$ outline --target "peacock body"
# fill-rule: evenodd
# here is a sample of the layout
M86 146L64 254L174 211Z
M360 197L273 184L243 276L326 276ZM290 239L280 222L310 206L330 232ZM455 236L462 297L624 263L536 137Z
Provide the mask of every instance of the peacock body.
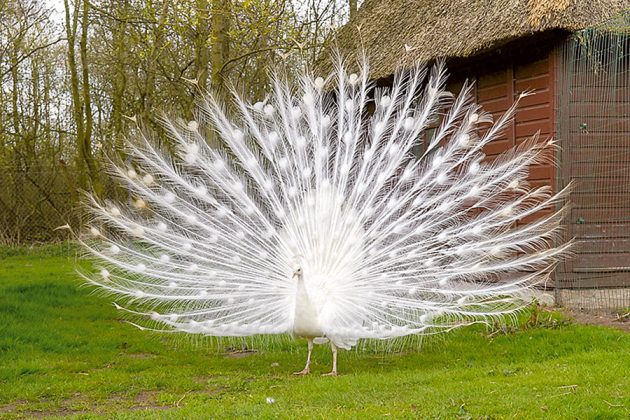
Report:
M357 73L349 74L341 62L327 78L303 74L295 87L277 75L267 101L250 104L234 92L230 112L212 95L205 96L196 122L162 121L178 153L173 158L145 137L129 144L132 164L112 166L112 173L133 195L132 206L89 199L95 222L91 230L97 241L85 241L85 246L99 262L101 270L85 276L89 281L125 300L125 309L167 329L216 336L242 336L292 333L309 339L309 362L312 343L330 340L333 347L351 348L359 339L384 339L443 331L467 323L510 314L523 307L522 292L547 279L567 244L557 246L563 209L555 210L564 194L553 194L549 186L531 187L526 181L529 167L547 160L554 142L533 137L489 162L481 150L501 133L514 114L514 106L496 122L475 103L468 83L457 97L445 91L445 70L439 63L429 72L420 66L397 74L391 89L373 88L365 60ZM211 147L202 133L209 126L224 147ZM527 224L516 223L549 207L555 209ZM429 126L436 127L432 138L425 140L423 134ZM421 157L411 151L423 147Z

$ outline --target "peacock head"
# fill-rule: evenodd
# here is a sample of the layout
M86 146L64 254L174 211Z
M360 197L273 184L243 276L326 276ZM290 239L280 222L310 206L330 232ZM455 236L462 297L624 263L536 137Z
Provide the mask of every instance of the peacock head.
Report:
M294 272L292 277L299 281L302 278L303 274L303 270L301 267L297 267L295 271Z
M304 276L304 268L306 261L303 255L299 254L293 256L291 262L290 269L292 269L293 275L292 273L291 278L297 281L302 280Z

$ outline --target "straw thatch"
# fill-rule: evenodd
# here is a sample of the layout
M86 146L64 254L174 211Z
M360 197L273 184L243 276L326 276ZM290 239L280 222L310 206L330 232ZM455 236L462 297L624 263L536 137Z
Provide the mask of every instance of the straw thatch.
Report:
M405 66L417 61L429 61L438 57L451 58L462 58L474 56L499 47L511 41L538 33L556 30L576 31L597 24L630 7L630 0L391 0L366 0L356 17L338 32L336 44L342 54L351 59L361 47L369 57L372 77L379 78L391 75L399 65Z

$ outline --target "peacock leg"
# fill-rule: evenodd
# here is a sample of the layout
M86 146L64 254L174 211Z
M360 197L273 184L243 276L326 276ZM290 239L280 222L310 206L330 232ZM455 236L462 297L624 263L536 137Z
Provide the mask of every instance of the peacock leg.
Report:
M333 364L332 371L329 373L321 375L323 376L337 376L337 348L333 342L331 340L331 348L333 356Z
M305 368L301 371L293 373L295 374L293 375L306 375L310 373L310 366L311 356L313 348L313 340L312 338L308 338L308 352L306 364Z

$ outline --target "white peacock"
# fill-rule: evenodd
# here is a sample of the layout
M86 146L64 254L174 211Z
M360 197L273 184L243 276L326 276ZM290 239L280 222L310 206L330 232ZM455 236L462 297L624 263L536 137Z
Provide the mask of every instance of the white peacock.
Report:
M489 162L481 150L499 136L511 119L515 106L495 122L472 101L471 85L466 84L457 98L445 91L444 65L436 64L429 74L422 66L398 73L390 89L373 88L365 60L357 73L349 74L341 62L327 78L302 74L296 86L276 75L268 101L251 104L234 93L230 114L211 93L201 103L197 122L163 121L178 154L173 158L144 137L129 144L133 164L113 166L112 173L133 195L133 206L89 200L95 217L91 233L99 239L84 244L100 264L100 271L85 275L90 282L125 300L127 310L167 329L216 336L247 336L263 334L293 334L308 339L308 360L300 374L309 374L312 345L329 341L333 352L332 376L337 374L337 348L349 349L361 339L386 339L445 331L461 325L511 314L527 305L522 292L547 279L569 243L559 245L563 192L554 195L548 186L532 187L527 184L528 167L548 159L554 142L532 138ZM204 126L213 129L224 146L212 148L202 134ZM515 222L551 207L560 209L521 226ZM431 140L422 140L428 126L437 127ZM420 157L411 152L420 144L424 150Z

